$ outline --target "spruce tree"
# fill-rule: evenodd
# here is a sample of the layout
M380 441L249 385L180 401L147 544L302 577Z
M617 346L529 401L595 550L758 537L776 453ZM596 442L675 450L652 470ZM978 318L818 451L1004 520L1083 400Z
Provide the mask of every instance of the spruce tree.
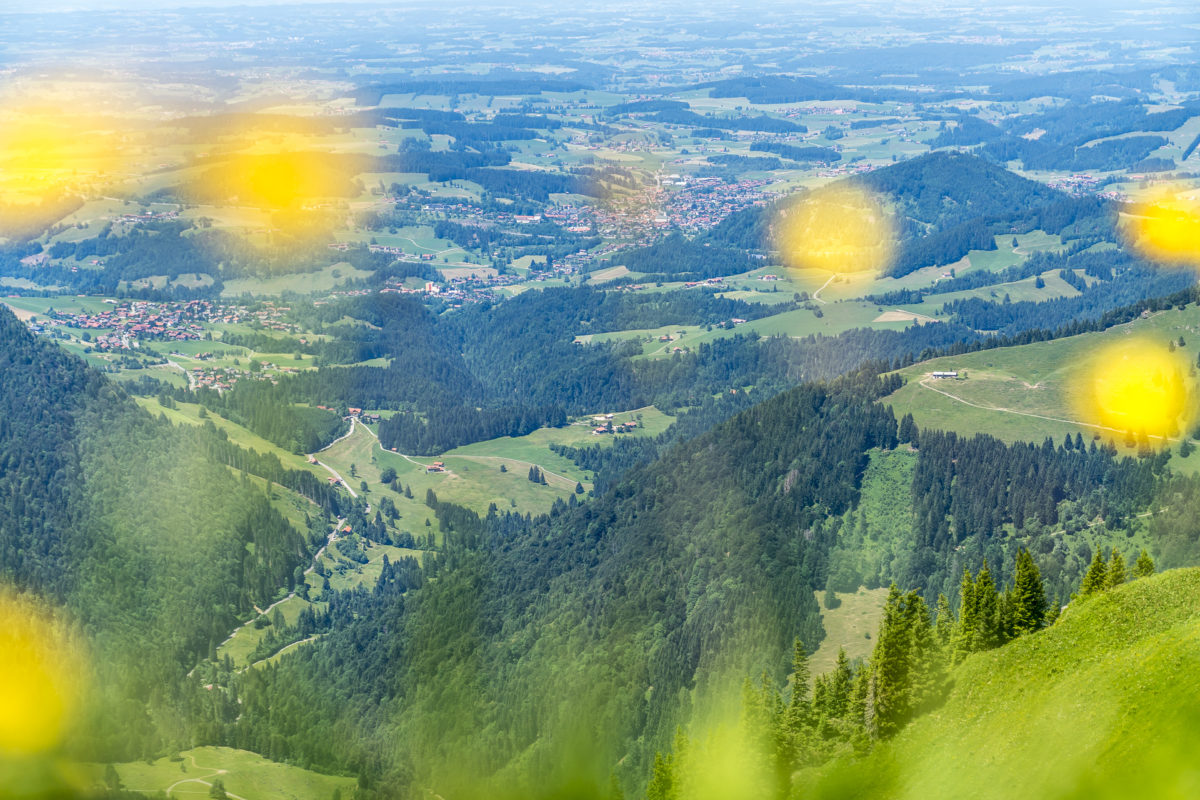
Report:
M1107 572L1106 563L1101 552L1098 548L1083 579L1080 591L1083 596L1088 596L1103 590L1107 585Z
M646 790L646 800L675 800L674 784L672 767L669 757L664 758L661 752L656 752L654 762L652 776Z
M906 720L910 706L910 685L911 647L903 597L894 583L890 587L876 644L871 659L874 684L874 736L885 738L895 733Z
M1120 586L1127 581L1127 576L1125 560L1122 554L1116 548L1112 548L1111 555L1107 570L1106 585L1109 588Z
M1049 605L1044 620L1044 627L1048 627L1054 624L1061 613L1063 603L1056 597Z
M809 691L810 669L808 663L807 654L800 639L797 637L794 642L791 679L792 687L789 708L789 715L795 722L800 723L806 719L810 702L809 697Z
M947 651L950 646L955 620L945 593L939 593L936 608L936 616L935 636L942 651Z
M813 694L811 704L811 712L813 720L817 720L823 717L830 716L829 701L830 692L829 679L832 676L823 675L819 675L814 678L813 685Z
M978 609L975 599L975 581L969 569L965 568L960 586L960 594L959 617L952 636L952 663L957 664L973 651L978 623Z
M998 627L999 619L999 596L986 559L975 580L975 600L977 619L973 650L980 651L994 648L1000 644Z
M1012 593L1013 627L1015 635L1028 634L1043 627L1047 608L1044 586L1038 569L1028 549L1021 549L1017 555L1014 582Z
M1134 576L1137 578L1151 577L1155 572L1155 565L1153 561L1146 550L1143 548L1135 563L1134 572Z
M908 706L909 714L919 711L941 694L945 686L946 666L943 652L937 641L928 607L917 591L910 591L905 597L905 619L909 649L908 686Z
M827 700L826 704L827 712L830 717L840 718L845 717L850 708L851 696L853 688L853 675L849 660L844 650L840 647L833 672L829 676L827 682Z

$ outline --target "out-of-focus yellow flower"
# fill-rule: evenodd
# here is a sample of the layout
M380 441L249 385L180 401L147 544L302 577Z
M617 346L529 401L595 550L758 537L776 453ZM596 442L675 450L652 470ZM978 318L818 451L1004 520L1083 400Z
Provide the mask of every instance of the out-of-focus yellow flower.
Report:
M83 662L77 642L63 622L42 606L5 588L0 588L0 755L29 755L50 751L59 744L78 710L83 680Z
M38 202L46 195L79 188L111 173L118 168L121 157L120 136L113 129L113 122L72 107L19 107L0 114L0 198L5 202Z
M1200 266L1200 201L1162 193L1133 206L1123 223L1123 231L1126 239L1147 258L1163 264Z
M785 265L797 269L815 269L833 273L879 272L890 263L895 245L894 230L879 200L866 190L851 184L837 183L815 190L796 203L783 210L775 226L776 245L781 252Z
M1156 438L1157 445L1187 430L1194 418L1193 405L1194 390L1188 377L1188 364L1178 353L1170 352L1166 345L1144 339L1134 339L1105 347L1095 354L1086 369L1081 372L1074 392L1078 413L1088 423Z

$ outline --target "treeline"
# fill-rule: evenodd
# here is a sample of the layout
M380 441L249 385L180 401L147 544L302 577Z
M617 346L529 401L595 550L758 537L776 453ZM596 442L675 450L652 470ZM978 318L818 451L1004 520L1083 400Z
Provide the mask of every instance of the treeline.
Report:
M778 170L783 167L783 163L779 158L765 157L754 157L730 154L707 155L707 161L711 164L739 171L769 171Z
M1103 103L1091 102L1090 97L1061 107L1007 121L1002 128L969 115L960 115L953 127L946 126L930 144L935 147L983 145L980 152L997 161L1021 160L1027 169L1111 170L1133 168L1144 160L1149 153L1167 142L1161 136L1130 136L1091 143L1095 140L1137 132L1175 130L1197 112L1194 106L1157 113L1148 113L1147 108L1135 99ZM1036 130L1037 137L1028 138Z
M657 112L647 118L651 122L691 127L703 127L719 130L765 132L770 133L802 133L807 131L806 126L763 114L753 117L738 116L726 117L711 115L701 115L684 108L668 108Z
M1126 254L1114 250L1088 254L1093 265L1099 265L1101 258L1114 265L1114 273L1111 278L1092 285L1078 295L1041 301L1008 302L969 298L954 301L944 306L944 312L957 322L976 330L991 331L1006 335L1037 328L1051 330L1067 321L1087 321L1101 319L1107 312L1145 300L1183 291L1193 283L1191 277L1176 271L1155 270L1141 265Z
M604 266L625 265L632 271L647 274L647 280L652 280L661 275L666 280L701 280L712 277L721 277L738 274L754 269L759 263L750 258L745 252L736 248L703 243L686 237L678 233L674 233L652 244L612 256Z
M750 150L756 152L769 152L794 161L802 161L833 162L841 160L841 154L833 149L817 146L801 146L775 142L752 142Z
M465 443L483 441L504 436L514 437L526 435L542 427L561 427L567 424L567 416L562 406L555 405L547 407L488 408L483 409L461 406L428 410L422 413L402 412L383 420L379 426L378 437L383 447L413 454L430 455L439 454Z
M423 94L446 95L477 94L487 96L506 95L539 95L543 92L571 92L592 88L588 84L577 81L553 78L532 78L522 75L495 74L476 78L413 78L398 82L365 86L356 90L353 97L358 106L376 106L387 94Z

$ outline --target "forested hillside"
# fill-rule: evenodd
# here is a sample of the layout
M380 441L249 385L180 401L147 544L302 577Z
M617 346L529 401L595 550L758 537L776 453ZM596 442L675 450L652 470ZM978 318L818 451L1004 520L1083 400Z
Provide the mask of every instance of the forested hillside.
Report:
M866 371L825 386L807 384L744 411L705 435L674 446L657 462L630 469L605 495L577 508L562 503L548 516L531 519L495 512L480 521L433 500L441 518L457 520L437 580L401 598L387 592L364 598L360 618L238 689L249 711L219 734L228 742L273 741L271 756L331 768L368 760L369 785L380 797L427 790L533 793L539 787L569 785L604 787L611 776L632 791L652 772L654 751L668 751L676 725L728 712L744 676L766 675L779 687L789 673L793 639L814 650L824 636L814 593L832 586L908 585L927 611L942 593L957 603L962 572L990 564L996 585L1007 586L1026 547L1040 572L1047 607L1074 593L1103 542L1124 542L1138 527L1133 514L1149 506L1169 480L1161 459L1131 459L1080 441L1009 446L985 436L968 439L917 429L874 401L896 384ZM871 458L913 459L911 485L902 518L884 523L861 509L864 473ZM338 681L339 672L380 676L386 663L402 665L392 681ZM335 751L311 732L332 725L352 726ZM399 757L380 753L378 730L406 745ZM294 716L278 712L281 703L302 696ZM1176 535L1165 527L1152 544L1159 550ZM346 662L345 651L369 640L360 657ZM386 627L386 644L370 637ZM571 748L586 739L586 755ZM1099 514L1102 527L1086 527Z
M90 636L97 693L92 717L75 746L80 756L95 759L134 758L186 743L189 735L178 719L195 699L193 685L179 680L199 659L208 656L255 604L265 605L293 582L295 568L306 561L315 541L324 539L326 508L337 508L327 489L231 445L211 427L185 431L145 414L122 390L53 344L38 341L6 310L0 312L0 364L5 378L0 389L0 573L10 582L68 608ZM275 508L270 496L287 492L281 486L267 491L249 475L255 472L310 496L311 530L298 530ZM251 472L234 472L227 463Z

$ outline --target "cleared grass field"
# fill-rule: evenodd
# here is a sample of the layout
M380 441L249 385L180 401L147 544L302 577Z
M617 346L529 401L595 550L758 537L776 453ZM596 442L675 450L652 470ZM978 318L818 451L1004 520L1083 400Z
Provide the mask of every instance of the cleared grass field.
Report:
M1051 270L1040 274L1044 284L1043 288L1037 288L1036 283L1037 277L1030 277L1025 279L967 290L927 296L924 303L900 306L900 308L926 314L932 314L946 305L958 300L973 298L978 298L987 301L1002 301L1006 294L1013 303L1025 301L1040 302L1061 297L1073 297L1081 294L1078 290L1060 277L1058 270Z
M500 472L501 461L490 457L467 456L409 457L381 449L374 435L361 425L356 427L354 434L317 455L319 459L333 467L359 492L360 481L366 480L369 488L368 496L385 494L393 499L401 515L401 527L415 534L439 532L433 511L424 505L427 490L432 489L439 499L462 505L484 515L493 503L499 508L535 513L547 511L556 498L565 499L574 493L575 481L565 476L556 477L555 471L546 466L548 485L535 484L528 479L529 464L521 466L510 460L507 471ZM414 495L411 499L397 493L380 483L380 474L387 466L395 469L399 480ZM428 472L427 467L439 459L446 462L446 472ZM351 464L357 477L350 477ZM424 523L427 518L430 522L428 529Z
M302 273L294 273L266 278L247 278L231 280L225 283L222 293L222 297L238 297L247 293L253 295L277 295L286 291L303 294L330 290L340 283L353 278L363 278L372 275L372 271L360 270L345 262L340 262L318 271Z
M177 758L161 758L151 763L141 762L118 763L114 766L126 790L148 793L163 792L174 798L202 800L208 798L213 779L220 778L230 796L236 795L249 800L328 800L339 790L344 797L350 797L356 785L356 778L324 775L297 767L270 761L254 753L222 747L201 747L181 752ZM103 785L104 765L86 765L98 787Z
M1060 443L1065 436L1081 433L1085 439L1111 440L1124 451L1124 432L1103 428L1091 420L1081 419L1076 409L1081 377L1090 360L1101 348L1139 335L1164 343L1184 337L1183 357L1194 363L1196 346L1200 345L1200 308L1189 306L1182 311L1168 310L1103 331L1015 347L994 349L923 362L899 371L908 383L883 401L893 406L897 416L911 412L919 426L954 431L965 434L986 433L1007 441L1041 442L1047 435ZM932 379L932 371L965 371L966 379ZM1185 461L1176 457L1172 466L1191 470L1197 466L1195 456Z
M873 649L888 591L884 588L870 590L860 587L856 593L835 593L840 603L835 609L827 609L822 605L823 592L815 592L816 599L821 608L822 621L826 634L819 647L809 658L810 671L815 676L832 671L835 665L839 648L844 650L849 660L866 659Z
M177 424L202 425L210 421L219 429L226 433L230 441L245 449L277 456L285 468L308 471L325 478L329 473L308 463L306 459L277 446L246 429L210 411L204 419L200 417L200 405L181 402L176 403L176 408L164 408L155 397L134 397L137 403L155 415L164 414L171 421Z
M584 448L593 445L610 446L616 435L592 435L593 424L580 424L576 423L560 428L543 428L521 437L504 437L464 446L448 452L444 458L464 457L490 461L497 467L504 462L509 471L517 470L525 474L531 464L537 464L569 479L581 482L587 487L591 477L586 471L580 469L571 461L549 450L550 443ZM622 436L656 436L674 423L674 418L652 407L614 414L613 425L638 420L640 427L633 432Z

